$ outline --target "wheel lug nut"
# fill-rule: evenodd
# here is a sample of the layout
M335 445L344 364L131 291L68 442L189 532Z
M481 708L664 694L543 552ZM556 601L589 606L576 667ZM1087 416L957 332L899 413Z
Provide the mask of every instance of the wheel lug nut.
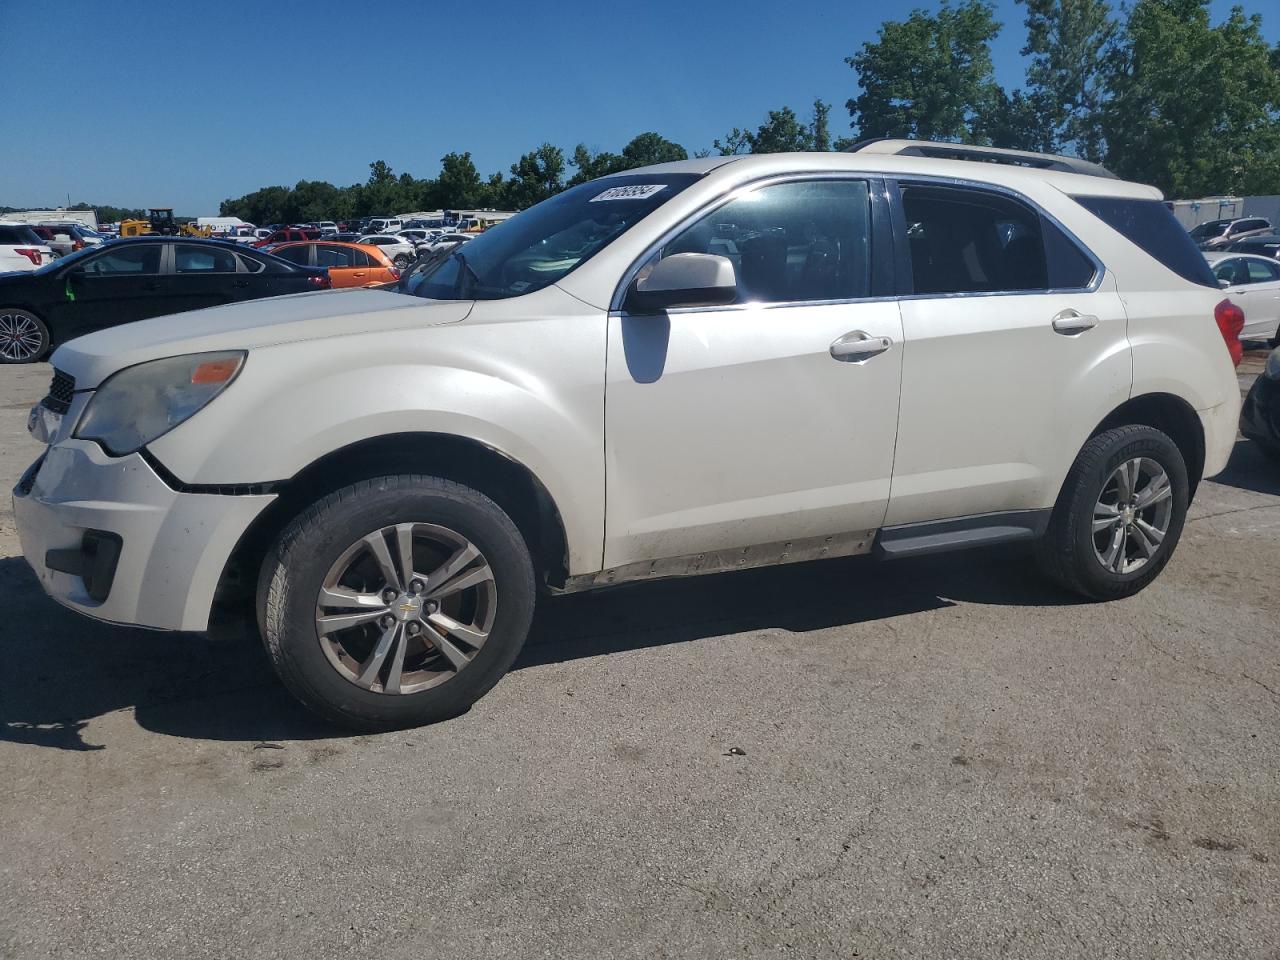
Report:
M390 604L396 597L396 592L389 588L383 591L382 596L384 603Z
M407 631L410 636L415 636L419 634L421 630L420 624L414 622L408 624Z
M393 626L395 621L393 616L388 615L381 618L380 624L385 628L389 628Z
M425 603L425 609L427 613L435 613L439 608L438 601L432 600Z
M425 588L425 584L421 581L416 579L411 582L410 589L415 594L419 594L423 592Z

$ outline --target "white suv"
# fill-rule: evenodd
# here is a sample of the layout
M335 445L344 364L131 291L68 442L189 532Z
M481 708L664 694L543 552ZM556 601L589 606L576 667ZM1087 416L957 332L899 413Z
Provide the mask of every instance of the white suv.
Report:
M1100 600L1140 591L1169 561L1197 484L1226 465L1241 405L1232 359L1242 318L1155 189L1122 181L1076 160L885 140L851 152L704 158L635 170L571 188L474 239L417 273L405 291L334 291L258 301L111 328L59 347L51 393L32 412L32 430L50 445L15 488L14 509L25 554L48 594L97 619L171 630L206 630L215 601L254 608L277 673L301 701L332 721L374 729L436 721L464 710L497 682L523 645L537 594L863 553L902 557L983 544L1032 540L1045 571L1067 589Z

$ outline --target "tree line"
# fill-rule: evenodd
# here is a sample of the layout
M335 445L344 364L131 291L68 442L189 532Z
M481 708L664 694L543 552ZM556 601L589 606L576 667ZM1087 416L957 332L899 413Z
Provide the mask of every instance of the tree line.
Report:
M735 127L695 156L838 149L863 138L900 137L965 142L1076 155L1105 164L1121 176L1154 184L1171 197L1280 193L1280 43L1272 48L1263 37L1261 17L1234 7L1222 22L1212 23L1208 0L1136 0L1121 14L1105 0L1017 0L1026 13L1025 76L1021 88L1006 90L995 79L990 46L1003 29L989 0L944 0L936 11L914 10L903 20L883 22L878 34L847 59L859 91L846 101L850 134L833 138L830 105L817 99L807 119L788 106L769 111L759 126ZM687 149L653 131L636 136L618 153L595 151L579 143L569 154L548 142L521 156L508 170L482 177L467 151L445 154L438 177L421 180L375 160L366 182L342 188L320 180L268 187L222 203L220 213L259 223L336 219L438 208L525 208L579 182L647 164L687 158Z

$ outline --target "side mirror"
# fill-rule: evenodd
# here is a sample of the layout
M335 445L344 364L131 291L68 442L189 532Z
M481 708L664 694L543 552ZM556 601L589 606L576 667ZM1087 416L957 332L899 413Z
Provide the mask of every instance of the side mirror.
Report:
M736 301L738 293L735 271L732 262L724 256L698 253L680 253L661 259L646 277L637 280L630 286L622 307L629 313L642 314L659 312L675 307L724 305Z
M1228 289L1231 285L1230 281L1223 279L1218 279L1218 286L1222 289Z

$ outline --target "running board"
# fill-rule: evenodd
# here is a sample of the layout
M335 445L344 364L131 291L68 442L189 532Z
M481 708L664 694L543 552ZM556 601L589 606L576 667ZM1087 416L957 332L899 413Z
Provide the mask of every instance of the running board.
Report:
M885 527L880 530L874 549L875 554L884 559L895 559L940 553L980 546L1033 540L1038 538L1046 531L1052 510L1044 509L1006 512Z

